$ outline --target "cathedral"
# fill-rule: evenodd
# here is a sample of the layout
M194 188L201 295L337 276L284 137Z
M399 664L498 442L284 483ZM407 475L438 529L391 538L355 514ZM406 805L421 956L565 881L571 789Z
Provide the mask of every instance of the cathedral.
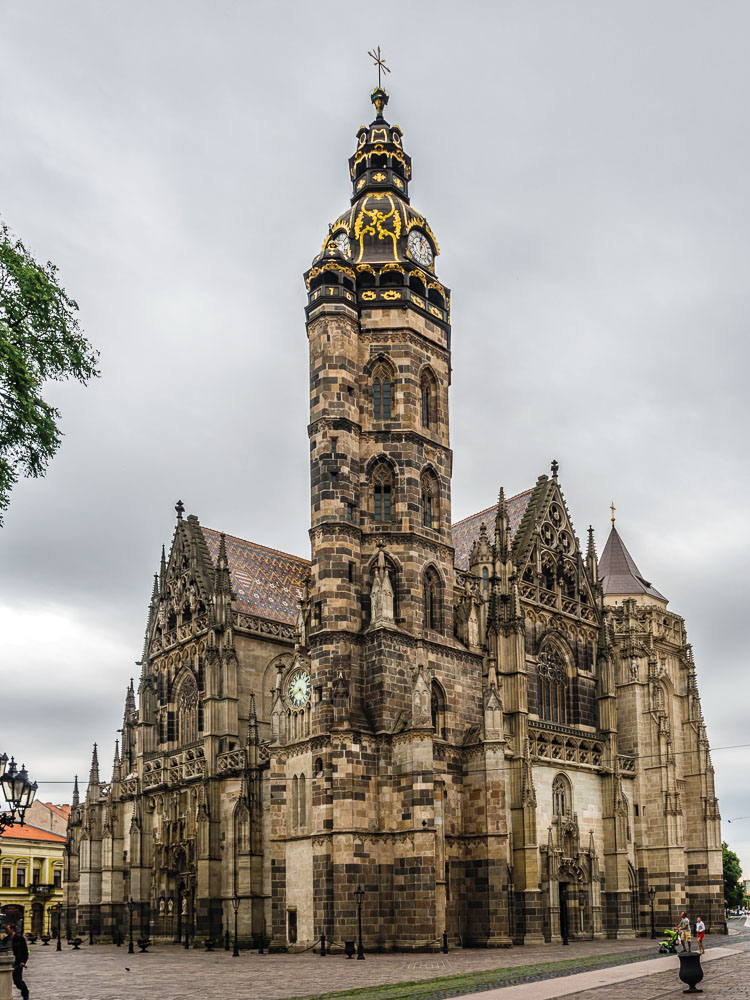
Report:
M590 528L582 548L566 504L556 462L528 489L452 523L449 389L451 378L450 291L436 275L437 241L429 223L410 203L412 167L401 129L384 118L389 96L380 86L373 91L374 121L359 128L349 166L352 202L334 219L306 276L310 380L310 560L206 527L178 501L174 535L153 583L139 680L127 688L121 739L105 774L95 745L85 797L76 790L67 833L65 882L68 929L105 937L124 932L132 908L136 935L188 943L234 931L244 947L307 949L323 935L337 946L356 938L359 897L364 945L370 949L436 949L446 933L449 946L495 947L596 938L631 938L674 923L683 907L715 931L723 921L721 839L713 770L685 622L639 569L614 524L600 557Z

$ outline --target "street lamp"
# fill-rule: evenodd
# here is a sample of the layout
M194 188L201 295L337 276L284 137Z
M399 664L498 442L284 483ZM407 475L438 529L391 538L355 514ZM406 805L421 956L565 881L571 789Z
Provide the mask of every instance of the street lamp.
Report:
M57 908L57 941L56 948L57 952L62 951L61 940L61 930L62 908L62 903L58 903Z
M232 902L234 913L234 938L233 957L239 957L238 940L238 912L240 904L240 898L237 894L232 897Z
M134 900L129 896L127 900L127 905L129 913L129 941L128 954L134 954L133 929L133 913L135 906Z
M655 940L657 935L656 935L654 915L654 903L656 890L653 886L649 886L648 893L650 904L651 934L651 939Z
M9 812L0 813L0 832L14 823L24 826L24 818L26 810L33 802L37 789L37 782L31 783L24 765L18 770L13 756L8 764L8 756L3 753L0 757L0 787L10 808Z
M362 940L362 905L365 893L365 892L359 885L354 894L357 903L358 913L358 935L357 960L364 960L365 957Z

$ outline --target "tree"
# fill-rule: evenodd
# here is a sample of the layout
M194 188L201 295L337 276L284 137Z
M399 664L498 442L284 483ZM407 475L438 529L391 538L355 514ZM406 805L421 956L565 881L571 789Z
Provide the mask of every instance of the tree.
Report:
M34 477L43 475L49 461L60 445L61 433L58 427L59 411L44 400L41 394L44 381L74 378L84 385L99 374L96 366L98 355L82 335L76 315L78 306L58 283L57 268L51 263L41 266L21 242L13 237L6 225L0 223L0 526L3 512L8 507L10 491L21 474Z
M729 849L726 842L722 842L723 872L725 905L729 908L742 906L744 895L744 889L741 882L742 876L742 871L738 856Z

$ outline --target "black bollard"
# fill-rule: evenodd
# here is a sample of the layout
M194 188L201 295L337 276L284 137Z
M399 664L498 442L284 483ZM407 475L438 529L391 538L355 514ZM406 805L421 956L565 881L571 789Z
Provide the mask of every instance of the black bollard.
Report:
M225 939L224 948L225 952L230 950L230 936L228 928L227 928L224 935Z
M89 938L89 944L92 945L94 944L94 937L93 926L90 927Z
M325 933L322 933L320 940L320 957L326 957L326 938Z
M448 935L447 930L444 930L443 935L443 942L442 949L443 953L447 954L449 950L448 943Z

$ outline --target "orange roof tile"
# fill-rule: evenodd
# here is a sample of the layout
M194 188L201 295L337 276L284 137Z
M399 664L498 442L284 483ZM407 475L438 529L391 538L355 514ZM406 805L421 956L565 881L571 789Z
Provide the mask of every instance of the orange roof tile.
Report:
M71 808L69 804L56 804L49 802L45 802L44 805L51 810L55 812L65 820L69 819Z
M7 829L0 833L0 837L8 839L29 840L46 841L64 844L67 838L28 824L21 825L17 824L11 824Z

